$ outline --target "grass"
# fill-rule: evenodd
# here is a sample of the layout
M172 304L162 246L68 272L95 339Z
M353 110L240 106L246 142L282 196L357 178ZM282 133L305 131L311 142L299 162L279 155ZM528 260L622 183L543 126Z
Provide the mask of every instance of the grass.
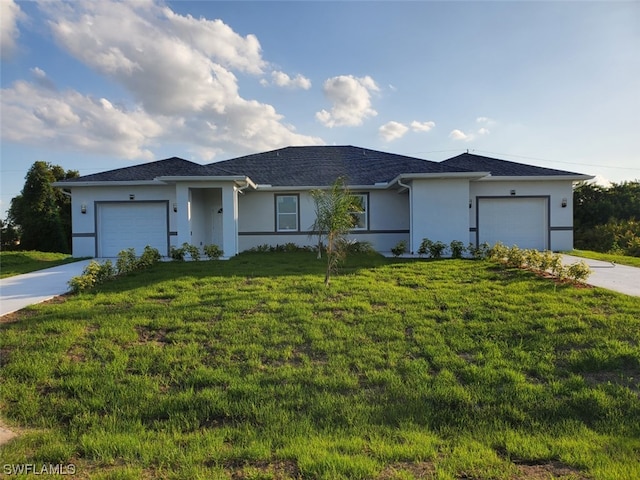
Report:
M0 251L0 278L4 278L52 267L77 261L81 259L71 257L69 254L32 251Z
M571 250L568 254L591 259L612 262L617 264L631 266L636 267L640 267L640 258L622 255L615 254L603 253L593 251L579 250Z
M328 289L323 286L323 264L311 253L243 254L224 262L163 263L55 304L32 306L0 326L0 406L3 417L22 434L2 449L4 463L74 463L78 478L117 479L160 478L329 479L486 479L563 478L634 479L640 477L640 299L595 288L578 288L484 262L464 260L405 260L368 256L352 257Z

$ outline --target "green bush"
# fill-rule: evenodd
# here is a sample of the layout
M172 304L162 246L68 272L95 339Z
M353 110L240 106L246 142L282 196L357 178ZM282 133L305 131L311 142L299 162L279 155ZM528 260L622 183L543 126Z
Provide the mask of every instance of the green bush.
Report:
M113 266L112 262L108 260L102 264L97 261L93 260L84 268L82 275L71 278L68 284L73 293L78 293L89 289L112 278L116 275L116 270Z
M491 246L486 242L484 242L476 246L475 244L471 243L468 245L467 250L475 260L484 260L488 258Z
M223 256L223 251L218 245L212 244L210 245L205 245L203 249L205 254L208 258L212 260L216 260Z
M448 248L446 244L441 241L436 241L431 243L429 247L429 254L431 258L433 258L437 259L442 257Z
M424 238L421 242L418 251L419 256L421 256L429 254L431 247L433 243L430 239L426 238Z
M451 253L451 257L454 258L458 258L456 259L462 258L463 255L466 251L466 249L463 242L458 240L452 240L449 246Z
M136 266L137 269L142 269L147 268L160 261L161 257L159 250L148 245L146 245L142 255L137 261Z
M407 250L407 246L406 241L403 240L398 242L395 246L391 248L391 251L394 256L394 257L398 257L404 254Z
M172 245L169 254L170 258L176 261L184 261L185 259L186 252L184 248L182 247L176 247Z
M519 247L515 245L508 249L507 253L506 262L508 266L516 268L520 268L524 265L525 257L524 251L519 248Z
M587 264L582 259L581 261L574 263L567 267L566 271L566 275L572 280L576 282L582 283L591 275L591 270Z
M344 246L348 255L355 254L362 254L371 253L375 251L372 244L370 242L364 241L350 240L346 240Z
M116 266L117 274L122 275L129 273L137 269L137 260L134 248L130 248L125 250L120 251L117 256Z

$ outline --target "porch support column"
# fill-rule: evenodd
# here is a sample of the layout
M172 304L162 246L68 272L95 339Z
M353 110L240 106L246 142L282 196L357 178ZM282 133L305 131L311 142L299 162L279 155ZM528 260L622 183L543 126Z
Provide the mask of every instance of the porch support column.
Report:
M237 233L238 215L238 196L236 187L232 184L225 184L222 189L222 249L224 253L224 257L228 258L237 255L238 251Z
M177 216L177 235L171 243L173 245L179 248L184 243L191 243L191 230L190 205L190 190L188 186L183 184L177 183L176 188Z

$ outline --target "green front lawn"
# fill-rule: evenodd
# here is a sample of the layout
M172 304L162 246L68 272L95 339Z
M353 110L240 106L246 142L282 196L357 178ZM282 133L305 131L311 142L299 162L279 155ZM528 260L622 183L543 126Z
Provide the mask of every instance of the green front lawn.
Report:
M243 254L224 262L163 263L55 304L32 306L11 322L0 325L0 409L5 420L22 434L2 450L3 463L75 463L78 478L119 479L157 478L350 479L474 478L479 479L561 478L640 479L640 299L593 288L578 288L485 262L465 260L401 260L370 256L353 257L328 289L323 286L323 264L311 253Z
M624 265L636 267L640 267L640 258L622 255L603 253L593 251L579 250L575 250L568 252L568 254L591 259L611 262L619 264Z
M16 275L27 273L60 265L74 262L80 259L74 258L68 254L32 251L2 251L0 254L0 278L4 278Z

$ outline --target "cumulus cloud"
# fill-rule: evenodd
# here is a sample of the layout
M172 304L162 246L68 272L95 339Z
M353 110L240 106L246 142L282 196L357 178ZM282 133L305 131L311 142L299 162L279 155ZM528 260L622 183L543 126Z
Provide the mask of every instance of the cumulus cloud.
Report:
M259 40L253 35L241 36L222 21L179 15L163 4L150 0L143 2L97 2L41 3L40 8L47 17L52 34L58 45L81 62L124 88L131 97L125 101L127 108L115 101L68 91L52 96L52 83L40 68L33 68L35 83L19 82L1 92L3 115L11 111L12 123L3 122L3 137L12 141L47 142L55 145L121 155L126 158L149 158L154 144L159 140L186 145L187 150L199 152L208 157L224 151L238 153L296 145L322 144L322 139L297 133L271 105L241 98L236 73L262 76L269 63L263 59ZM303 86L306 79L300 76L289 80ZM45 134L36 138L40 130Z
M15 51L17 47L17 40L19 36L18 22L26 17L18 5L12 0L2 0L0 3L0 57L3 59L9 58Z
M454 140L469 142L474 140L479 137L488 135L492 132L489 127L493 127L496 123L496 122L488 117L481 116L476 118L476 124L480 125L480 128L472 132L466 133L460 129L456 129L450 132L449 137Z
M431 130L431 129L435 127L435 122L431 121L423 122L413 121L410 126L411 126L412 130L416 132L427 132Z
M1 127L2 139L34 145L78 149L92 153L117 155L126 159L142 158L147 159L153 158L152 152L147 148L168 126L139 109L128 111L121 107L117 107L104 98L98 99L72 91L58 92L33 83L21 81L2 91L2 111L5 118L12 118L12 122L2 122Z
M473 139L471 135L466 134L462 131L458 129L455 129L449 133L449 138L456 140L469 141Z
M260 83L264 86L268 86L271 84L282 87L294 89L302 89L307 90L311 88L311 81L307 78L299 74L292 78L286 73L279 71L272 71L271 74L272 79L271 83L267 79L262 79Z
M390 121L384 125L379 128L379 133L382 138L387 141L392 141L400 138L404 136L409 129L408 127L401 123L394 121Z
M323 86L324 93L333 105L330 111L322 110L316 113L316 118L324 125L331 128L335 126L354 126L361 125L364 119L378 115L371 105L371 92L380 91L374 80L369 76L359 78L351 75L342 75L327 79Z

